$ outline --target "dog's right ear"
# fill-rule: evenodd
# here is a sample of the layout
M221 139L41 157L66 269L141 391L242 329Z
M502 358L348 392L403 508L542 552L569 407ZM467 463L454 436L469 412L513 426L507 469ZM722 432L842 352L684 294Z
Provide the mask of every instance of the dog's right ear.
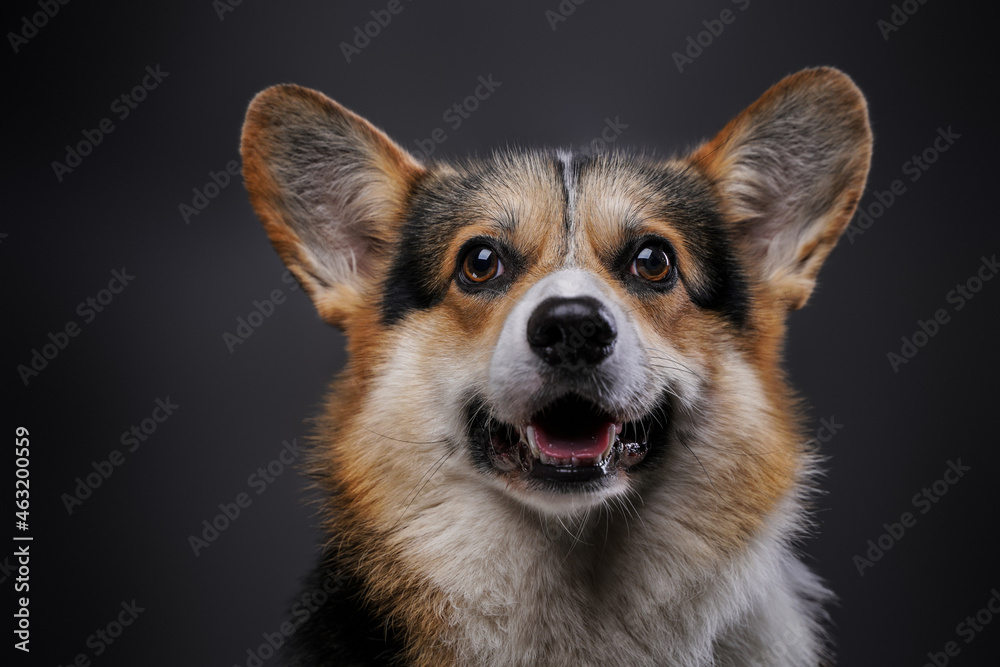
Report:
M243 128L241 146L244 180L253 206L276 250L310 295L322 318L339 327L366 301L365 294L376 279L378 268L400 225L408 189L423 170L417 161L370 123L316 91L293 85L278 85L262 91L251 101Z
M872 136L865 99L851 78L834 68L822 67L802 71L784 78L735 118L721 132L694 153L691 163L717 185L721 200L756 278L774 287L777 298L791 310L803 306L813 290L818 271L850 221L865 186L872 153Z

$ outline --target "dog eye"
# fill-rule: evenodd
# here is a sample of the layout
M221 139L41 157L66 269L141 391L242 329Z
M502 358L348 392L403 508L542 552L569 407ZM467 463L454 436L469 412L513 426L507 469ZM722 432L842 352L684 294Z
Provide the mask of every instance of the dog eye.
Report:
M670 276L671 266L668 255L662 247L657 245L649 245L641 249L634 259L631 269L631 273L651 282L659 282Z
M504 268L496 252L490 247L484 245L471 248L466 254L462 262L461 268L463 277L471 283L481 283L504 274Z

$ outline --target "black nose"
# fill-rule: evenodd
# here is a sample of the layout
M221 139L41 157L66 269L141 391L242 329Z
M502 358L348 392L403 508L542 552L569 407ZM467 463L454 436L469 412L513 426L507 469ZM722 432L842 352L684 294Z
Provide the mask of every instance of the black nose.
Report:
M547 363L556 367L575 367L598 364L612 353L617 333L613 317L596 298L584 296L571 298L555 297L547 299L538 305L527 323L527 339L533 351Z

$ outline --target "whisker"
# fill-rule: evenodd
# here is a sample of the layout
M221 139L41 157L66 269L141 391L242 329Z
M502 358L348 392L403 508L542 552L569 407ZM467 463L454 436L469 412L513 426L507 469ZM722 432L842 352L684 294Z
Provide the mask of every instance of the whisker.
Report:
M722 500L724 503L724 498L718 490L714 483L703 464L700 459L691 447L687 443L682 441L682 443L694 457L705 474L710 484L715 491L721 501Z
M447 439L442 439L430 441L417 441L395 438L394 437L379 433L362 425L362 428L372 434L385 439L408 444L419 444L426 445L448 443Z
M417 483L419 486L408 496L409 500L401 512L399 517L390 530L391 533L401 521L412 504L437 472L452 455L458 451L457 449L452 449L447 451L428 469Z
M675 358L669 356L649 354L650 359L668 362L672 364L676 364L679 368L684 370L701 380L705 380L701 375L684 364Z

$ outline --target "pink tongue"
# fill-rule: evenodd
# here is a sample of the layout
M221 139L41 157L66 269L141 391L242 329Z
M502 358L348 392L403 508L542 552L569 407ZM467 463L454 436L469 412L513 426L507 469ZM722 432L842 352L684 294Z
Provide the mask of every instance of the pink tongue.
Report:
M547 430L541 423L535 421L530 424L534 427L536 442L540 451L549 457L566 458L572 457L585 458L598 458L608 447L611 429L615 426L613 422L603 422L596 426L591 424L586 428L578 428L566 433L558 433Z

